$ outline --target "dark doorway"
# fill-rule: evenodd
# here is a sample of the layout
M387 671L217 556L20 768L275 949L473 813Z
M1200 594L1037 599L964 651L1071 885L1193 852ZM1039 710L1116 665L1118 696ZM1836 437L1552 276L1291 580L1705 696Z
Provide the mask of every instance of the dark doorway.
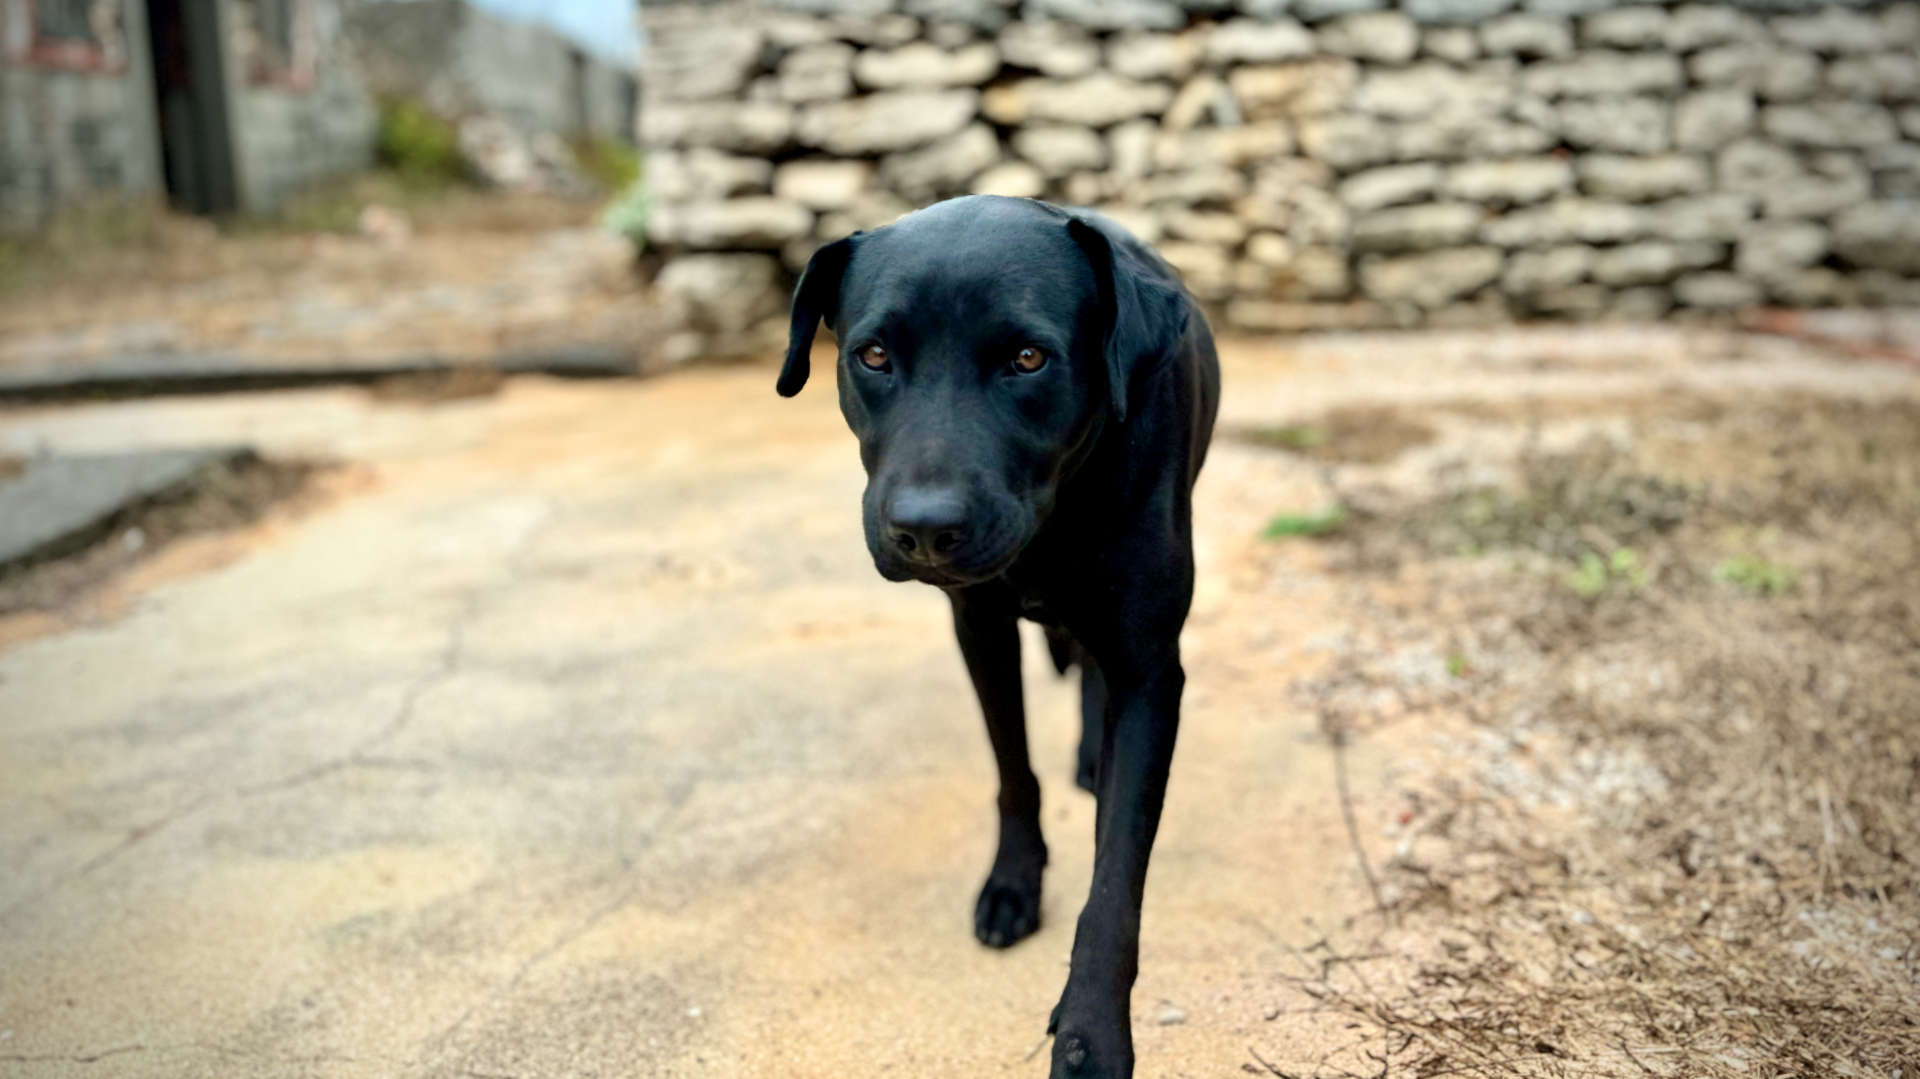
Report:
M197 214L221 214L236 210L238 203L223 76L220 29L216 0L148 0L148 22L164 174L170 201L180 209Z

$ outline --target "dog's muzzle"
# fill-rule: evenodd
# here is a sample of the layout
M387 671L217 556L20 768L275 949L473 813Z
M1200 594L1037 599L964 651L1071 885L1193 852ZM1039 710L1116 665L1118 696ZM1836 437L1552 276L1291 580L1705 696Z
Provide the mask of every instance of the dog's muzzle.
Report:
M956 488L910 486L898 489L888 501L885 526L886 539L896 554L906 562L935 569L945 568L964 556L970 535L967 504L964 495Z
M868 516L869 543L879 573L890 580L916 580L942 586L966 585L986 580L1002 572L1024 544L1026 515L1011 507L999 507L972 497L960 486L932 485L902 485L886 497Z

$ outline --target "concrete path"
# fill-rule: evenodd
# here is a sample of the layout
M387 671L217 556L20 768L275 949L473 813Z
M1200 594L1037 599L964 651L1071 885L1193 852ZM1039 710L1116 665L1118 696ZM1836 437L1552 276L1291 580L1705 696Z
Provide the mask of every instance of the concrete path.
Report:
M178 449L112 454L34 457L24 462L19 474L0 481L0 569L28 560L51 556L85 542L120 511L183 488L204 468L244 458L246 451L230 447Z
M70 453L242 440L270 455L325 454L351 463L327 506L272 520L209 556L150 571L124 611L11 644L0 667L0 1076L1033 1076L1090 869L1092 805L1070 782L1076 699L1028 638L1030 712L1053 852L1040 934L1005 954L980 948L969 932L973 896L992 853L992 765L938 594L878 579L858 538L859 465L826 384L781 402L768 369L732 369L631 384L514 383L497 397L424 408L378 404L347 390L101 405L0 416L0 454L45 445ZM1338 1019L1268 1020L1301 1002L1279 979L1326 927L1368 909L1367 893L1342 821L1329 748L1287 687L1317 664L1315 644L1360 615L1333 607L1309 547L1253 558L1265 517L1325 497L1311 467L1226 441L1201 482L1202 584L1187 639L1188 711L1148 897L1135 1017L1142 1076L1235 1076L1258 1047L1342 1037ZM1735 367L1693 362L1705 345L1669 335L1547 333L1493 347L1471 334L1229 351L1227 425L1307 413L1347 399L1579 390L1737 378L1775 385L1834 374L1784 345ZM1392 745L1362 741L1347 754L1355 814L1371 847L1392 808Z

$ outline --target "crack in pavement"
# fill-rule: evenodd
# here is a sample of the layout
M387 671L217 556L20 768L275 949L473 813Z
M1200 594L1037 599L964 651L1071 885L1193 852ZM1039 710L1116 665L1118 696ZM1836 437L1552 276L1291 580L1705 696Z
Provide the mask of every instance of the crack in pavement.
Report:
M468 590L450 623L438 664L408 686L393 717L378 731L357 743L344 755L288 777L243 788L237 793L246 796L295 788L351 767L365 766L374 759L368 755L376 747L399 734L412 720L419 701L427 692L459 672L463 664L467 625L477 617L489 599L516 586L523 577L522 565L527 553L550 527L555 512L548 506L538 522L517 539L503 560L503 571L498 580L479 583Z
M148 1051L148 1046L137 1044L104 1050L91 1054L8 1054L0 1055L0 1063L30 1063L61 1062L85 1064L91 1064L110 1057L132 1053Z
M448 638L434 667L408 684L394 714L380 730L363 739L338 758L323 762L291 775L239 788L234 794L243 798L295 789L367 761L367 754L381 743L399 733L411 720L419 701L426 693L458 672L464 645L464 624L477 613L480 588L471 591L449 625Z
M466 624L479 614L482 597L494 589L484 585L477 585L468 591L449 623L445 642L433 667L408 684L394 713L379 730L362 739L341 756L285 777L243 787L234 793L242 797L291 790L354 766L365 765L373 749L402 731L411 722L420 700L432 689L459 672L464 654ZM509 564L508 584L515 574Z
M92 857L75 869L53 881L38 891L21 898L0 911L0 925L28 907L38 903L67 885L94 873L177 821L194 813L213 800L213 795L202 795L184 806L170 812L157 820L133 828L118 844Z
M374 1059L333 1053L307 1054L276 1054L256 1052L199 1042L147 1045L143 1043L115 1047L91 1053L0 1054L0 1064L63 1063L92 1064L113 1057L139 1053L165 1053L196 1052L234 1058L265 1061L280 1064L326 1063L366 1063L381 1062Z
M641 889L638 883L623 889L611 900L593 909L581 922L558 935L544 947L525 958L505 981L468 1007L448 1026L428 1041L429 1054L441 1052L480 1010L508 996L522 984L535 967L572 944L630 903ZM699 780L688 780L679 785L669 796L668 810L647 833L639 849L621 857L615 869L616 877L631 872L637 858L646 852L690 799L699 784ZM426 1064L424 1055L416 1064Z
M398 734L412 719L420 699L430 690L459 671L464 654L466 625L481 612L485 599L511 588L521 579L521 563L532 544L546 532L554 515L549 507L539 522L517 539L504 558L500 577L471 586L449 624L446 641L433 668L410 683L392 717L380 730L360 741L344 755L282 778L233 789L226 797L241 798L294 789L351 767L365 766L376 759L368 755L376 746ZM97 871L156 834L214 803L221 796L205 793L155 821L133 828L125 839L42 888L0 910L0 924L78 880Z

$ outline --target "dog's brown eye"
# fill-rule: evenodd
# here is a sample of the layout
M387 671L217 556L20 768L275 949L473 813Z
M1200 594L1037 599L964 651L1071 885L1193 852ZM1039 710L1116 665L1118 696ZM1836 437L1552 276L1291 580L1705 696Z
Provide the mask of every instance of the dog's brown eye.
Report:
M876 345L870 345L860 351L858 357L861 364L871 370L878 371L888 370L890 363L888 353L883 347Z
M1015 369L1024 373L1033 373L1044 367L1047 359L1046 355L1042 350L1032 347L1025 347L1019 351L1013 361Z

